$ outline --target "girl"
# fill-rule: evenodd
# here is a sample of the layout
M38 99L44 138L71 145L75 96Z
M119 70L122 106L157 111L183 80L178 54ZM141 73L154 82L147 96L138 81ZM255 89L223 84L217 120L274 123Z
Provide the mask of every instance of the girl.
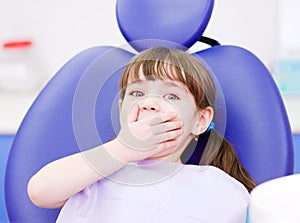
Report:
M245 222L247 205L249 200L249 193L256 185L239 161L231 145L216 131L210 127L213 118L216 91L214 83L208 71L196 58L181 50L162 48L153 48L142 52L132 59L125 68L121 76L119 85L120 99L119 103L121 128L116 138L98 147L57 160L47 165L32 177L28 185L28 193L33 203L40 207L51 208L63 207L57 222L217 222ZM202 136L209 135L206 147L199 160L201 166L191 165L185 165L181 162L185 149L192 144L194 140L201 140Z

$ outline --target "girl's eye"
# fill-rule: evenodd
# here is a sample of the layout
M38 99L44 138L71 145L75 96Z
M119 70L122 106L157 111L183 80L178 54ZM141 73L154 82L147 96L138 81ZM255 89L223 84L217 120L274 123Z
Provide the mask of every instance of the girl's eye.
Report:
M144 93L140 91L135 90L135 91L130 92L130 95L134 97L143 97L144 95Z
M164 96L164 97L169 100L180 100L180 99L176 94L172 93L169 93Z

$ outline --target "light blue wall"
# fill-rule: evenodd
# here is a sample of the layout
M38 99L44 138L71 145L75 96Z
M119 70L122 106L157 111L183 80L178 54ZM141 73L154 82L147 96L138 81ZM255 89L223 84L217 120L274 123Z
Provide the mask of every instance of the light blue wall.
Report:
M8 221L5 209L4 194L4 185L5 169L7 160L9 153L10 148L13 140L13 136L11 135L0 135L0 223L3 223L8 222Z

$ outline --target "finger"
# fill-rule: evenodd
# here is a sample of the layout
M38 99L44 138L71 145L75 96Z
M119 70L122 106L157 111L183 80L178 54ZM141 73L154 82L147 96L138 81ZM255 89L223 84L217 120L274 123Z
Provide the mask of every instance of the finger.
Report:
M168 141L158 144L154 150L152 156L151 154L151 158L157 158L171 154L175 152L177 148L178 142L178 140L176 139Z
M177 114L173 112L169 112L171 113L161 113L158 115L156 115L152 117L147 118L149 119L149 125L152 126L163 123L167 121L169 121L175 118L176 116L177 118Z
M156 135L153 136L153 140L158 143L153 143L156 145L157 145L164 142L176 139L177 138L182 134L182 129L180 129L182 128L171 131Z
M137 121L139 113L139 108L137 104L134 104L131 109L128 115L128 122L131 123Z
M170 131L166 133L164 133L164 136L161 142L163 142L167 141L172 140L180 136L181 134L182 136L182 130L181 128L173 131Z
M151 126L152 134L154 135L158 134L163 133L174 130L181 128L182 128L182 122L178 120L177 121L163 122L165 123L158 124L154 126Z

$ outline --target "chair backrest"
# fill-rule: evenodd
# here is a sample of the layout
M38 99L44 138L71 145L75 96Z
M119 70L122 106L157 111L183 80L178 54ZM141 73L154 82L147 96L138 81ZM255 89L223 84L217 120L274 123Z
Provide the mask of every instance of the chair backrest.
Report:
M9 218L11 222L54 222L60 209L50 210L35 207L29 200L26 190L28 181L33 174L46 164L58 158L90 148L112 139L119 130L118 121L117 97L118 79L121 71L133 54L125 50L113 47L98 46L82 52L70 60L53 78L41 92L29 110L20 127L15 137L8 160L5 185L6 203ZM226 107L226 113L218 112L215 118L216 125L227 119L225 135L235 147L242 163L258 183L277 177L291 174L293 170L293 149L291 132L286 112L277 88L269 72L259 59L245 49L233 46L216 46L196 53L200 58L213 72L224 95ZM137 51L169 41L188 48L200 38L209 20L213 6L213 0L200 1L196 0L189 1L183 0L118 0L117 5L117 15L120 28L124 36ZM195 153L188 162L194 163Z

